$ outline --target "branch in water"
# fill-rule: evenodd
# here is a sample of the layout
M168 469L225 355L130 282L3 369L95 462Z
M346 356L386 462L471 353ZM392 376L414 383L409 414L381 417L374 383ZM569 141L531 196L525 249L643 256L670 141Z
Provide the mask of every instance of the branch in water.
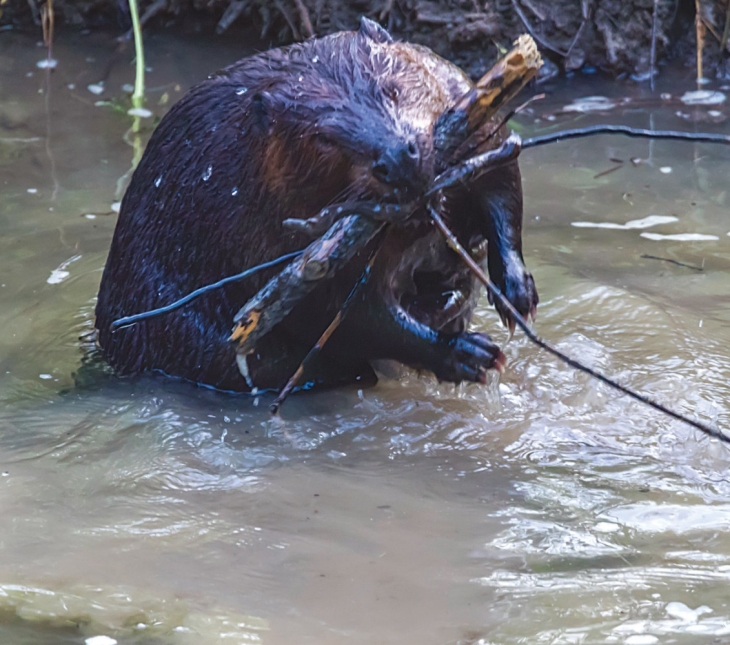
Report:
M597 125L584 128L574 129L523 139L522 150L564 140L604 134L621 134L629 137L640 138L677 140L712 143L730 144L730 136L720 134L687 132L666 130L651 130L619 125Z
M445 237L451 247L467 265L475 276L512 316L516 323L532 342L572 367L589 375L636 400L657 410L673 418L688 424L709 436L720 440L726 443L730 443L730 437L718 430L700 422L695 421L656 402L644 395L636 392L622 385L565 354L541 338L531 329L526 321L495 285L489 279L481 268L460 244L455 236L446 225L440 215L433 207L429 206L428 210L431 218L437 227Z

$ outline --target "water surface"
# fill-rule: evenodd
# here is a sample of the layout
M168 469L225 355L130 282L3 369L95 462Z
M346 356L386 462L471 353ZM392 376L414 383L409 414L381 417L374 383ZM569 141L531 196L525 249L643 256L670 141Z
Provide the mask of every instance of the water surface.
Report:
M290 398L279 421L268 418L266 400L225 396L158 378L120 380L83 368L79 337L92 328L94 300L115 222L119 183L133 162L123 85L133 82L129 53L115 57L109 36L62 35L53 49L59 67L51 74L35 66L46 55L32 37L3 32L0 36L0 560L0 643L74 645L103 634L123 644L319 644L696 643L730 642L730 489L727 448L570 370L517 336L504 349L510 360L507 374L487 387L443 385L412 375L362 391L353 388ZM702 421L730 429L730 219L728 215L729 149L718 146L599 137L524 152L522 162L526 199L525 254L541 295L537 327L544 337L593 366ZM688 107L675 98L694 87L680 74L651 94L646 87L584 79L546 88L550 95L521 116L518 125L526 133L610 121L646 127L727 131L726 104ZM160 117L190 84L249 51L239 43L156 36L147 39L149 108ZM561 110L574 99L594 95L634 99L601 114ZM576 228L575 222L623 224L653 215L677 219L645 228ZM484 298L474 326L508 340ZM714 235L707 241L650 240L641 233ZM101 95L88 90L105 79Z

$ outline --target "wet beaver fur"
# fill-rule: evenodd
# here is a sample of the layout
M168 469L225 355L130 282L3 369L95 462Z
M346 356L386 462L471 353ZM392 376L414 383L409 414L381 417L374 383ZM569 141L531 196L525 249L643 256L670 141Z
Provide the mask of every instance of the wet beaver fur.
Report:
M96 311L98 342L105 359L122 375L156 371L229 391L282 387L334 316L367 263L367 249L332 280L320 286L260 341L241 372L229 337L235 312L273 275L272 271L209 293L183 309L111 333L109 327L114 319L170 303L192 290L307 245L311 239L282 225L284 218L308 218L331 203L360 198L404 202L421 192L444 166L433 150L432 129L436 118L472 85L462 71L421 46L395 42L379 25L364 19L359 32L344 32L255 55L218 72L189 91L160 122L125 194L101 284ZM504 359L498 347L484 334L466 332L478 290L474 280L434 227L417 214L406 225L389 227L368 283L306 377L310 386L374 380L371 360L390 359L434 373L440 380L484 382L487 368L501 367ZM520 173L516 162L482 177L475 186L450 191L441 209L461 242L485 256L491 277L523 315L538 303L533 279L524 266L521 248L522 200Z

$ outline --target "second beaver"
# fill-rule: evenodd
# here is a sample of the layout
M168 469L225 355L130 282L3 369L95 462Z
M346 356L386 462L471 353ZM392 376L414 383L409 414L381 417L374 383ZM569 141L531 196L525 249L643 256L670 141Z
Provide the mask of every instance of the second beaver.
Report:
M374 22L364 19L358 32L344 32L255 55L230 66L190 90L159 123L124 197L96 307L97 338L104 358L121 374L157 371L221 389L281 388L334 316L366 264L368 252L361 253L336 278L320 286L259 342L241 374L229 337L235 312L272 276L271 272L212 292L182 310L111 333L110 325L115 319L170 303L192 290L304 246L310 241L281 223L288 218L307 219L329 204L354 199L406 202L426 188L443 164L434 151L432 133L435 120L472 86L463 72L423 47L396 42ZM484 382L486 370L504 363L502 353L486 334L466 332L478 292L474 280L432 225L416 215L409 224L389 227L368 284L308 374L309 386L335 385L374 377L370 361L387 358L434 373L440 380ZM521 247L522 191L517 162L484 176L473 187L449 191L442 211L466 248L486 249L486 263L492 279L524 316L538 304L533 279L524 266Z

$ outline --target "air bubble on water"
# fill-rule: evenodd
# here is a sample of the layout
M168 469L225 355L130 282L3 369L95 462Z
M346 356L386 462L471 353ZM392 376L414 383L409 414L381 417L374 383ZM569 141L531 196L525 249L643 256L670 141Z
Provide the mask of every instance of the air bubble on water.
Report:
M718 105L726 101L726 95L722 92L706 90L686 91L680 99L683 104L690 105Z
M117 645L117 640L108 636L104 635L100 635L91 637L85 639L85 645Z
M240 96L245 94L248 90L248 88L246 87L240 87L236 90L235 94Z
M690 242L711 241L716 241L720 238L714 235L695 233L685 233L666 235L658 234L656 233L644 232L639 235L644 238L655 241L667 240L672 241L686 241Z
M153 112L147 108L139 107L135 107L127 110L127 115L143 118L149 118L153 116Z
M628 637L625 641L626 645L653 645L659 642L659 640L656 636L649 634L635 634Z
M203 181L207 181L211 178L213 169L213 165L209 165L206 169L202 176Z

